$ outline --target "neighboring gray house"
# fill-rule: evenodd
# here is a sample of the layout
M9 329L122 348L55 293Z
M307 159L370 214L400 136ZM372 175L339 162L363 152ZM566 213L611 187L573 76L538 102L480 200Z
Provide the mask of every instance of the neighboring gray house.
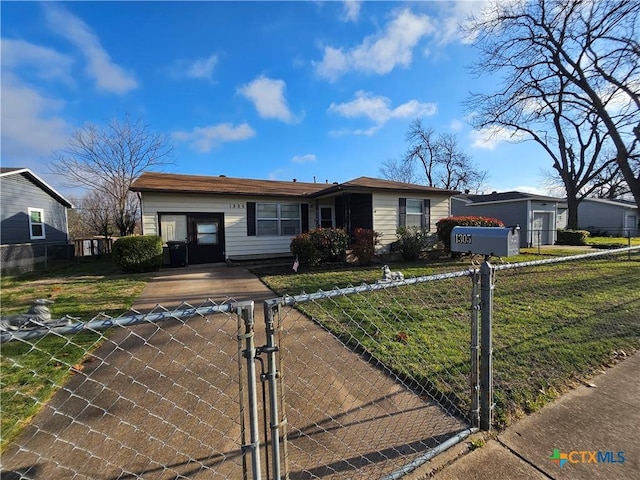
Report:
M2 270L30 270L37 264L56 258L69 259L72 255L72 250L69 246L67 214L67 208L72 208L72 204L28 168L11 168L1 167L0 172L0 258Z
M557 238L557 230L565 228L567 220L567 209L566 200L557 198L514 191L499 193L495 192L485 195L477 195L463 194L452 197L452 216L479 216L496 218L500 220L507 226L520 225L521 248L542 245L553 245Z
M639 229L639 218L637 205L631 201L605 199L585 198L580 203L578 207L578 223L580 229L588 230L593 233L597 232L615 236L637 236L640 234Z
M400 226L415 226L427 228L434 233L436 221L450 215L450 197L460 192L366 177L360 177L344 183L315 183L234 178L223 176L204 176L151 173L145 173L129 188L142 196L143 235L161 235L165 242L178 240L187 242L189 264L208 263L290 255L290 240L298 234L317 227L330 228L344 228L350 233L357 227L372 229L381 234L379 252L389 251L390 246L396 239L396 229Z

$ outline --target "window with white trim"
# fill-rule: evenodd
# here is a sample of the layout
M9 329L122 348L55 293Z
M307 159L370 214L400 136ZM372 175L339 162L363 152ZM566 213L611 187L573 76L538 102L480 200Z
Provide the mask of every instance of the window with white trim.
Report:
M30 235L30 240L44 239L45 237L44 210L37 208L28 208L29 223Z
M430 228L430 217L431 203L430 199L416 199L400 197L398 203L398 211L399 215L398 222L398 227L409 227L427 229L427 232Z
M301 233L301 217L300 204L256 203L256 212L257 236L293 236Z
M424 227L424 221L423 200L419 199L414 199L406 198L406 227L416 227L420 228Z

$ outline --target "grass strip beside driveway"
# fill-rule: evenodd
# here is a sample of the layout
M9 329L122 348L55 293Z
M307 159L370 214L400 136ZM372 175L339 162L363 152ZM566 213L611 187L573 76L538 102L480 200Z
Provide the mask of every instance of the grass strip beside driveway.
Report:
M120 315L129 309L147 282L150 274L120 274L109 257L87 259L82 258L72 263L54 266L46 271L37 271L14 276L3 276L1 281L2 297L1 314L6 315L26 312L32 300L40 298L47 298L56 302L49 307L53 318L60 318L67 314L85 322L102 313L112 316ZM13 341L2 345L0 367L2 372L0 394L2 408L1 429L1 450L5 448L66 380L85 357L101 344L107 332L101 334L84 332L75 335L62 337L50 336L25 342Z

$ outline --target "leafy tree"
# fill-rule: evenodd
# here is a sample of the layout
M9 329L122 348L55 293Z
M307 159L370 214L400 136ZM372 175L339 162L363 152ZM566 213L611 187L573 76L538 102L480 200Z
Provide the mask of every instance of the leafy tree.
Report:
M419 118L412 122L406 136L409 146L407 151L401 159L384 161L380 171L381 175L387 179L412 183L422 182L429 186L453 190L460 190L467 189L477 191L484 182L487 176L487 172L478 169L467 154L459 146L455 134L438 134L431 128L425 128Z
M579 200L580 193L585 194L598 183L615 162L636 202L640 206L640 170L637 164L640 135L640 47L638 27L639 3L633 0L533 0L524 2L493 2L481 15L472 20L467 32L479 52L474 68L478 74L498 74L503 80L493 93L472 95L468 104L475 115L473 122L477 128L492 127L506 130L517 137L523 135L541 144L553 159L554 165L566 188L570 203ZM614 155L606 155L609 148ZM569 224L578 220L572 217Z
M172 147L164 134L152 132L140 119L133 121L127 116L124 121L113 120L109 124L102 126L87 124L73 133L72 137L65 147L54 154L51 171L64 177L70 186L87 188L100 201L98 206L91 203L94 213L100 211L102 216L107 215L121 236L133 234L139 215L139 203L137 197L128 189L132 182L144 172L171 163Z

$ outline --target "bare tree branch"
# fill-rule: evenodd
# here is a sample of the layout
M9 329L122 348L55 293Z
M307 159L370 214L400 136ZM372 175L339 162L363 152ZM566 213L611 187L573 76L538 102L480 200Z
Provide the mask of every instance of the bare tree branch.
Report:
M504 79L494 93L473 93L465 105L476 114L473 121L477 128L499 125L524 134L541 145L552 159L554 168L563 180L570 203L593 191L599 179L604 181L613 161L640 206L640 170L632 160L637 157L640 138L640 61L638 35L640 4L639 0L532 0L525 2L493 2L490 8L472 22L467 33L474 36L476 47L480 54L472 69L478 75L490 73L499 75ZM578 220L570 212L571 223Z
M111 220L122 236L133 233L137 221L139 208L136 196L128 190L131 183L143 173L171 163L172 148L166 135L153 132L140 119L133 121L127 116L124 121L115 120L104 126L88 124L73 133L71 139L65 147L54 154L50 169L52 173L60 175L66 179L69 186L84 187L97 193L110 208Z
M456 136L452 134L436 134L432 128L424 128L421 119L416 119L411 124L406 136L409 146L404 156L399 160L392 160L384 162L380 172L383 177L392 180L405 181L409 183L420 182L429 186L453 190L468 190L478 191L485 182L487 175L486 171L479 170L468 155L460 149Z

